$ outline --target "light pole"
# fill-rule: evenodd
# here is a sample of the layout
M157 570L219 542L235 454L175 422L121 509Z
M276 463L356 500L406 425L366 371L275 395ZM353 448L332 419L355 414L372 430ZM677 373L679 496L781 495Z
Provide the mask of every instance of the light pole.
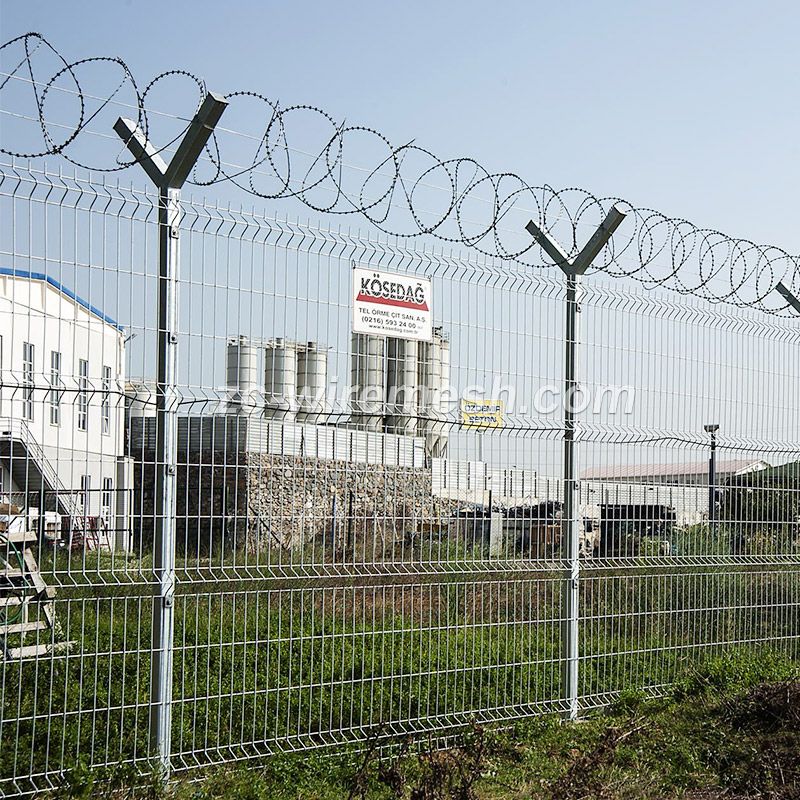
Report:
M708 517L710 524L716 520L716 450L717 445L716 436L720 424L706 424L703 429L710 434L710 452L708 478Z

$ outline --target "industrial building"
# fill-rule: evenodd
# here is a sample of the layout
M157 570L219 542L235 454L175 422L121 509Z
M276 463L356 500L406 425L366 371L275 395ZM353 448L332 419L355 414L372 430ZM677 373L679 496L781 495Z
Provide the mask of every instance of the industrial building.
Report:
M449 343L442 330L436 330L430 344L353 333L349 402L334 408L328 397L328 347L317 341L298 342L279 337L261 340L241 335L228 339L222 363L227 396L208 413L178 416L178 517L182 540L197 548L244 546L252 550L268 545L298 547L338 520L342 531L347 513L367 513L381 518L380 527L394 527L395 521L426 514L429 520L437 513L430 483L430 463L447 451L448 432L444 420L443 392L449 379ZM137 507L134 517L145 542L153 529L153 471L155 444L155 386L145 381L129 382L129 452L137 462L134 484ZM348 511L348 499L353 492L358 496Z
M409 525L429 525L465 503L512 508L556 507L562 500L562 481L529 468L504 467L447 458L453 417L446 402L450 379L450 342L444 329L434 326L431 342L355 333L350 336L350 394L346 403L329 399L329 349L323 342L237 336L228 339L218 364L226 390L204 413L178 415L179 518L186 544L229 540L227 546L299 546L328 528L341 531L354 514L389 540ZM152 525L156 427L155 384L149 380L125 380L125 331L112 319L45 274L0 269L0 495L30 509L42 508L77 529L100 528L105 538L98 545L128 549L131 535L146 545ZM703 465L677 468L637 467L585 473L580 485L580 510L588 537L621 508L666 509L679 526L700 522L706 502ZM720 477L759 469L764 462L719 463ZM526 523L521 511L503 525L518 532ZM551 520L537 525L556 541Z
M240 335L227 340L224 365L227 397L212 413L180 416L178 423L178 449L182 454L223 454L233 462L243 453L262 453L420 468L447 454L448 428L444 395L450 379L449 342L442 329L435 329L432 343L411 341L352 333L349 407L336 407L329 401L328 348L318 341L298 342L279 337L263 340ZM130 424L130 454L149 453L155 446L155 387L152 382L132 380L127 386Z
M16 269L0 268L0 485L0 496L37 514L42 508L58 526L67 519L73 533L88 536L100 547L128 547L131 473L131 461L124 454L124 332L120 325L58 281L45 274Z
M684 486L707 485L709 464L706 460L672 464L618 465L586 469L581 476L583 480L611 481L622 483L641 483ZM715 470L718 481L722 483L730 479L765 469L771 465L760 459L717 460Z
M502 509L500 527L491 534L490 553L509 552L500 542L530 540L532 525L556 547L560 524L552 515L563 503L563 480L530 468L498 467L479 461L461 461L447 457L452 416L446 416L445 392L450 380L450 344L442 328L435 328L431 343L354 333L350 339L350 404L336 407L328 399L328 349L323 343L276 338L258 340L241 335L228 339L223 363L227 393L216 413L179 417L179 502L187 498L177 517L187 521L183 539L202 549L204 541L256 549L274 545L290 549L344 529L348 516L357 518L380 540L409 535L409 529L432 526L462 507ZM600 531L624 517L654 532L664 523L688 526L702 521L708 492L701 481L658 481L647 473L630 480L597 477L581 479L579 504L586 554L598 550ZM147 462L154 461L154 387L139 383L131 390L131 452L144 466L136 496L147 500ZM537 507L548 507L547 520L530 515ZM146 519L148 504L136 515Z

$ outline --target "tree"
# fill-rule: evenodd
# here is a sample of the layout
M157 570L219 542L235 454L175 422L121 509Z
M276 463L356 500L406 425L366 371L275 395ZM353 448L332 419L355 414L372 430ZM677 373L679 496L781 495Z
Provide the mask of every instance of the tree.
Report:
M719 519L730 532L732 553L767 554L790 553L796 549L800 532L800 460L731 478L721 493Z

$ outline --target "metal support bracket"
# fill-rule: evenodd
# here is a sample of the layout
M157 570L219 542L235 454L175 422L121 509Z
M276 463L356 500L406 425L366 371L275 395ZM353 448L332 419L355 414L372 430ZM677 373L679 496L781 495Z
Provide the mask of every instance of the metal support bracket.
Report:
M541 246L554 262L565 274L573 276L583 275L627 215L615 205L609 211L604 220L577 256L572 260L554 239L542 230L532 220L526 225L526 229L536 242Z
M209 92L195 115L169 164L166 164L159 151L150 143L134 121L121 117L117 119L114 129L136 160L143 168L154 184L160 188L181 189L200 156L228 104L227 100L221 95Z

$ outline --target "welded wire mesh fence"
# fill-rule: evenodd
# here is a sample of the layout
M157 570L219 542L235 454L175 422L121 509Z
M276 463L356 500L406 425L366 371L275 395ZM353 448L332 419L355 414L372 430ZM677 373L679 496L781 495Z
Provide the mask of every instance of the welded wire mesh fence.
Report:
M175 769L426 732L444 736L473 721L504 723L536 714L600 707L630 689L658 695L705 658L742 649L797 658L800 629L800 419L798 397L800 328L796 321L590 276L579 290L578 393L563 397L565 293L562 273L348 230L284 220L184 197L175 234L181 242L177 314L177 389L167 409L178 427L175 464L158 463L158 195L110 180L7 161L0 172L0 642L0 791L8 795L53 785L74 764L147 766L160 751L153 729L159 647L152 620L167 610L172 620L169 765ZM429 279L432 329L426 339L353 333L354 269L413 287ZM564 544L563 408L569 401L576 412L577 499L573 506L579 537L577 698L568 694L564 591L574 571ZM153 553L157 532L156 476L162 468L175 475L175 595L162 610Z

